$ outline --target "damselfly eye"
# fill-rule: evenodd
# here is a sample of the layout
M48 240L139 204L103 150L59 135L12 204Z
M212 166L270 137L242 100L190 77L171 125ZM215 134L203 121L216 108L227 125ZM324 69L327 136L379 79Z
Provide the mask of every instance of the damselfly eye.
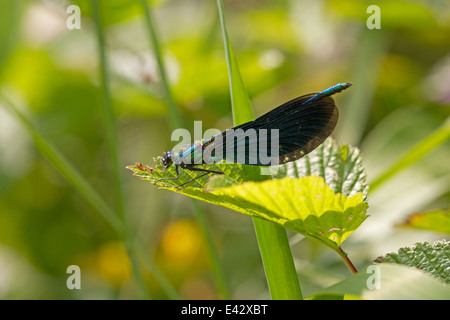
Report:
M171 152L165 152L162 161L163 165L167 168L173 163L172 158Z

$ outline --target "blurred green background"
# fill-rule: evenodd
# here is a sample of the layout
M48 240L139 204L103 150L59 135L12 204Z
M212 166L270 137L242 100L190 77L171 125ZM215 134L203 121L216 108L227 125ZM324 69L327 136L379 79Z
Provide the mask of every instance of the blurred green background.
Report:
M339 82L353 82L354 87L334 97L340 110L340 121L333 135L339 142L360 146L370 183L415 145L444 123L450 113L450 2L446 0L422 1L380 1L224 0L229 36L256 114L260 115L296 96L325 89ZM104 219L54 168L36 149L32 141L14 116L0 101L0 299L132 299L141 297L127 255L119 238ZM153 159L178 142L170 142L171 132L166 102L142 6L137 0L103 0L100 6L104 28L113 108L116 116L121 173L124 185L125 215L134 237L184 299L220 299L213 280L200 225L195 218L193 200L162 190L132 176L125 166L139 162L153 166ZM59 149L113 208L114 202L110 163L101 114L102 97L97 43L91 1L35 0L0 0L0 89L8 95L41 133ZM203 121L203 129L216 128L223 130L232 126L228 75L215 0L162 0L149 2L174 99L180 110L182 125L192 131L194 119ZM356 267L365 266L378 256L415 242L442 239L446 235L397 227L409 214L434 209L447 209L450 196L449 145L448 140L369 194L369 218L343 245ZM205 214L221 259L231 297L237 299L267 299L269 295L251 218L225 209L198 202ZM348 276L349 270L333 251L289 232L292 251L305 297ZM81 290L69 290L66 286L68 265L78 265L81 269ZM143 280L153 298L168 298L155 279L142 268ZM72 15L65 10L73 3L81 8L81 29L68 30L65 21ZM369 30L367 7L373 3L380 7L381 29Z

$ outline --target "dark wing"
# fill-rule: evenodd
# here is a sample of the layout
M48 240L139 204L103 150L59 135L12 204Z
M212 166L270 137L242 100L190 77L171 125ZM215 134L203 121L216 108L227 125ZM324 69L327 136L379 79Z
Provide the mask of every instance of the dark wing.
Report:
M255 125L260 128L273 129L279 129L279 162L280 164L296 160L311 152L321 144L330 136L337 124L339 113L334 101L330 96L309 102L303 103L316 94L309 94L290 101L262 116L255 120Z
M273 162L267 164L267 157L276 161L280 164L296 160L302 157L317 148L333 132L338 120L338 110L332 98L328 96L319 99L308 101L315 93L296 98L285 103L254 120L225 131L213 137L204 143L203 148L212 151L215 160L228 159L238 163L256 165L272 165ZM271 129L278 129L278 150L271 151L272 144L270 132ZM266 144L265 158L261 158L261 143ZM226 138L233 139L234 143L227 149ZM237 129L241 129L247 134L234 136ZM261 133L261 129L266 129L268 134L264 137ZM246 153L239 152L244 148Z

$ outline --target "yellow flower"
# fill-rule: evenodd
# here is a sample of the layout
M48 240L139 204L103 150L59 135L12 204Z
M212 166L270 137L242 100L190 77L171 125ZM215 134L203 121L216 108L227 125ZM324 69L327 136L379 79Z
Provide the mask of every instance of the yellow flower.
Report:
M117 287L121 285L127 279L128 279L131 273L131 267L129 259L127 254L123 246L120 242L108 242L102 246L99 250L97 258L97 263L99 274L107 280L112 284Z
M167 264L176 269L186 269L199 259L203 252L203 240L198 226L193 221L186 219L181 219L173 222L165 228L161 241L161 252L163 257Z

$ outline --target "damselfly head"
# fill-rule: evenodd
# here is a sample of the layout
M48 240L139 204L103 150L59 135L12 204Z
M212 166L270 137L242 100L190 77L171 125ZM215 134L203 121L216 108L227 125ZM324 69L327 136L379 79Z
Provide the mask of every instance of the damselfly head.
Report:
M166 152L163 154L163 158L162 161L163 165L167 168L171 166L173 162L172 159L172 153L170 152Z

